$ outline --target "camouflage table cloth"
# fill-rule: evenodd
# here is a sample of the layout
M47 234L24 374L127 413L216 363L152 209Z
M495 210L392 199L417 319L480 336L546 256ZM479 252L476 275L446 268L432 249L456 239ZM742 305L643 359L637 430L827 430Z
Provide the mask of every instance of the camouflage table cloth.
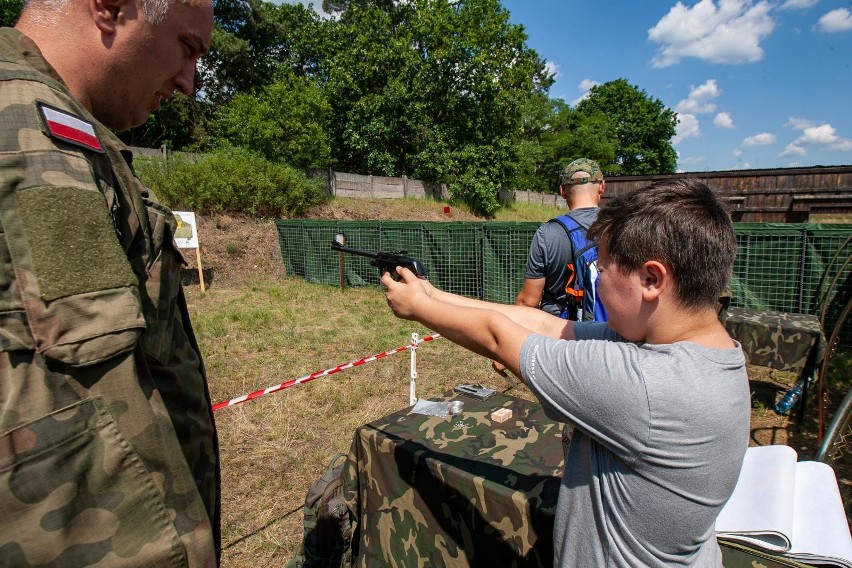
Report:
M801 377L811 373L824 357L826 342L817 317L813 315L768 311L763 311L732 307L728 307L721 317L726 328L731 336L741 342L749 364L770 367L775 369L794 372Z
M799 379L814 378L818 367L823 362L827 344L817 316L805 314L745 309L730 306L720 316L730 336L741 342L748 363L796 373ZM803 420L810 381L805 381L798 413L798 421Z
M349 488L357 492L350 503L359 525L353 544L356 566L385 566L550 566L552 562L552 528L563 463L561 425L547 418L538 404L498 394L483 402L463 395L445 398L464 401L464 413L443 418L410 413L409 408L356 429L349 459L346 477ZM492 412L502 407L512 409L512 417L501 424L489 419Z
M553 519L564 462L561 434L562 425L546 417L539 404L499 394L484 402L462 395L439 397L431 400L463 400L464 413L444 418L411 413L409 408L357 428L344 471L345 494L356 521L352 555L355 567L496 567L553 566ZM722 544L726 568L801 566ZM493 411L504 407L512 410L512 418L500 424L489 419Z

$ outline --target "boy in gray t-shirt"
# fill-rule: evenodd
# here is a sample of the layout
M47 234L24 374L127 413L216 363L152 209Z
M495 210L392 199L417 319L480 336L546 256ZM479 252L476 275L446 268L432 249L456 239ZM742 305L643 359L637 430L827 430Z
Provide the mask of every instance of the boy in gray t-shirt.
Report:
M730 218L709 188L695 180L669 181L610 200L588 233L599 245L600 294L609 316L608 323L573 323L532 308L482 302L443 292L400 267L401 283L384 274L388 302L397 316L418 321L457 343L498 362L524 380L550 414L574 426L557 507L554 534L556 566L680 566L721 567L721 556L713 531L716 516L733 491L748 441L750 399L743 353L718 321L715 305L731 273L737 243Z

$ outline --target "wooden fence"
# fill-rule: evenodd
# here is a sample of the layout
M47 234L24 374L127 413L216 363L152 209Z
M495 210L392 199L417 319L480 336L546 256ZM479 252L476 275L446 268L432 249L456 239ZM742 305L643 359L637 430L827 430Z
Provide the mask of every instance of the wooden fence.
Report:
M404 176L400 178L335 172L330 170L328 175L330 195L342 197L397 198L410 197L421 198L446 199L448 195L446 184L432 184Z
M779 222L798 223L807 222L812 213L852 215L852 166L820 167L708 172L696 172L679 174L644 176L620 176L607 178L605 199L647 186L650 182L688 176L702 181L712 188L727 202L734 222Z

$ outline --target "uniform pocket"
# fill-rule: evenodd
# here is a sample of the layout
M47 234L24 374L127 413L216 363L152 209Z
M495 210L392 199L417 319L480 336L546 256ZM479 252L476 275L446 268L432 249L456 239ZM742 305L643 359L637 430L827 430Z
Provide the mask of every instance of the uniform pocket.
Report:
M35 350L46 357L71 366L83 366L98 363L132 348L144 326L138 289L138 282L117 239L102 196L99 192L72 187L49 187L20 188L15 195L16 210L6 210L2 214L8 249L21 310L25 315Z
M0 566L34 565L99 566L186 566L185 553L154 480L130 445L124 438L100 397L83 401L16 428L0 436L0 554Z

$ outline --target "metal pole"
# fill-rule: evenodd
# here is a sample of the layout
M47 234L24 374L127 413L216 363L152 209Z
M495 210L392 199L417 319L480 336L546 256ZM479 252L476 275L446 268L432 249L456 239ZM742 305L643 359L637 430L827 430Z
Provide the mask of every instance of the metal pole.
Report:
M413 332L411 335L410 360L410 365L411 369L410 376L410 405L414 405L417 401L416 392L416 381L417 377L416 362L416 350L419 344L419 334Z

